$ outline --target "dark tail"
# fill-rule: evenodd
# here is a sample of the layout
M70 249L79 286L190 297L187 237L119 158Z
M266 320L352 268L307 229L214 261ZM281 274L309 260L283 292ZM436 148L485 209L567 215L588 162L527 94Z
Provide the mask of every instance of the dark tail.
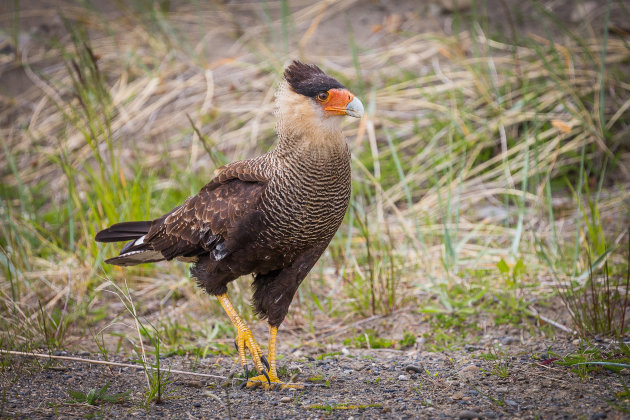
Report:
M124 222L113 225L97 233L94 239L98 242L114 242L127 241L137 239L148 233L152 223L151 221L136 221L132 222Z
M164 260L164 256L158 251L153 250L150 244L143 242L144 236L148 233L153 222L149 221L137 221L135 222L126 222L115 224L97 233L95 240L99 242L108 242L131 241L124 245L120 252L119 256L105 260L106 263L121 266L128 266L151 262L155 262Z

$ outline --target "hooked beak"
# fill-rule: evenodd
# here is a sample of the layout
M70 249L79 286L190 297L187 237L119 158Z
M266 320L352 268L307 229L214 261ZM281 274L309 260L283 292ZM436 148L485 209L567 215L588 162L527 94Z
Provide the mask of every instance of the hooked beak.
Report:
M345 89L331 89L329 92L330 96L322 105L323 109L330 114L335 115L347 115L352 117L361 118L364 113L364 107L360 100L347 90Z
M362 103L358 98L354 97L347 105L345 109L346 113L346 115L357 118L361 118L363 116L364 112L364 108Z

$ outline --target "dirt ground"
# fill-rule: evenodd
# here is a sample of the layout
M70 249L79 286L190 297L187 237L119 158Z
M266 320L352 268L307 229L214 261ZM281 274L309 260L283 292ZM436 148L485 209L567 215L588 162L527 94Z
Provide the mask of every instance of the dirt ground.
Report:
M558 365L554 355L563 356L578 350L578 341L560 334L552 340L528 337L515 328L496 328L470 340L458 350L443 352L426 351L422 338L406 350L356 348L344 345L344 335L322 340L331 343L326 346L307 344L289 349L292 333L283 330L279 335L280 373L283 380L305 383L304 390L264 391L260 389L240 389L241 379L224 379L172 374L171 397L159 405L151 404L146 408L141 405L146 384L142 369L13 356L0 372L3 418L77 418L81 417L196 418L256 418L263 419L309 418L546 418L618 419L626 416L613 408L616 393L623 391L624 370L620 375L604 370L591 372L586 380L568 367ZM212 356L201 359L189 357L165 357L161 362L167 368L227 377L232 373L240 373L233 354L226 356ZM101 387L109 382L108 394L131 391L125 401L94 406L70 402L69 390L87 391ZM57 351L57 355L103 360L102 354L85 352L72 354ZM400 314L372 321L381 325L396 321ZM499 360L489 360L486 356L491 348L498 349ZM600 342L595 345L604 351L610 344ZM111 361L130 363L134 361L109 357ZM264 336L257 333L260 343Z

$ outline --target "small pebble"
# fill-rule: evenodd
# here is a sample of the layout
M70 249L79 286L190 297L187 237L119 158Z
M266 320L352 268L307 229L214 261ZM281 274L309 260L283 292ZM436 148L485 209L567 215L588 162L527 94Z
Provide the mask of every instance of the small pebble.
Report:
M202 381L194 380L183 380L179 382L181 385L194 388L202 388L204 385Z
M499 339L499 340L501 344L506 345L511 345L516 344L520 342L520 339L516 337L510 336L505 336Z
M464 419L471 420L476 418L480 418L481 416L480 414L474 411L470 410L467 410L460 412L457 417L460 419Z
M506 393L508 392L508 388L506 387L498 387L494 390L498 393Z
M291 402L291 398L287 396L283 397L278 401L282 403L287 403Z
M451 398L454 400L461 400L464 396L462 392L458 391L451 395Z
M398 378L399 381L405 381L409 380L409 377L406 375L399 375Z
M514 402L516 401L510 400L505 400L505 403L509 405L514 407L518 406L518 403Z
M423 372L422 368L414 365L409 365L405 367L404 370L410 373L421 373Z

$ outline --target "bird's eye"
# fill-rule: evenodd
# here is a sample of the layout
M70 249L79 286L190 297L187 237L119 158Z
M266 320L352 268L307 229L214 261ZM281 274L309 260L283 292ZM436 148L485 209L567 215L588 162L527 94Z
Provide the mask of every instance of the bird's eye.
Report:
M327 100L329 96L328 92L321 92L316 95L317 100L318 100L322 102Z

